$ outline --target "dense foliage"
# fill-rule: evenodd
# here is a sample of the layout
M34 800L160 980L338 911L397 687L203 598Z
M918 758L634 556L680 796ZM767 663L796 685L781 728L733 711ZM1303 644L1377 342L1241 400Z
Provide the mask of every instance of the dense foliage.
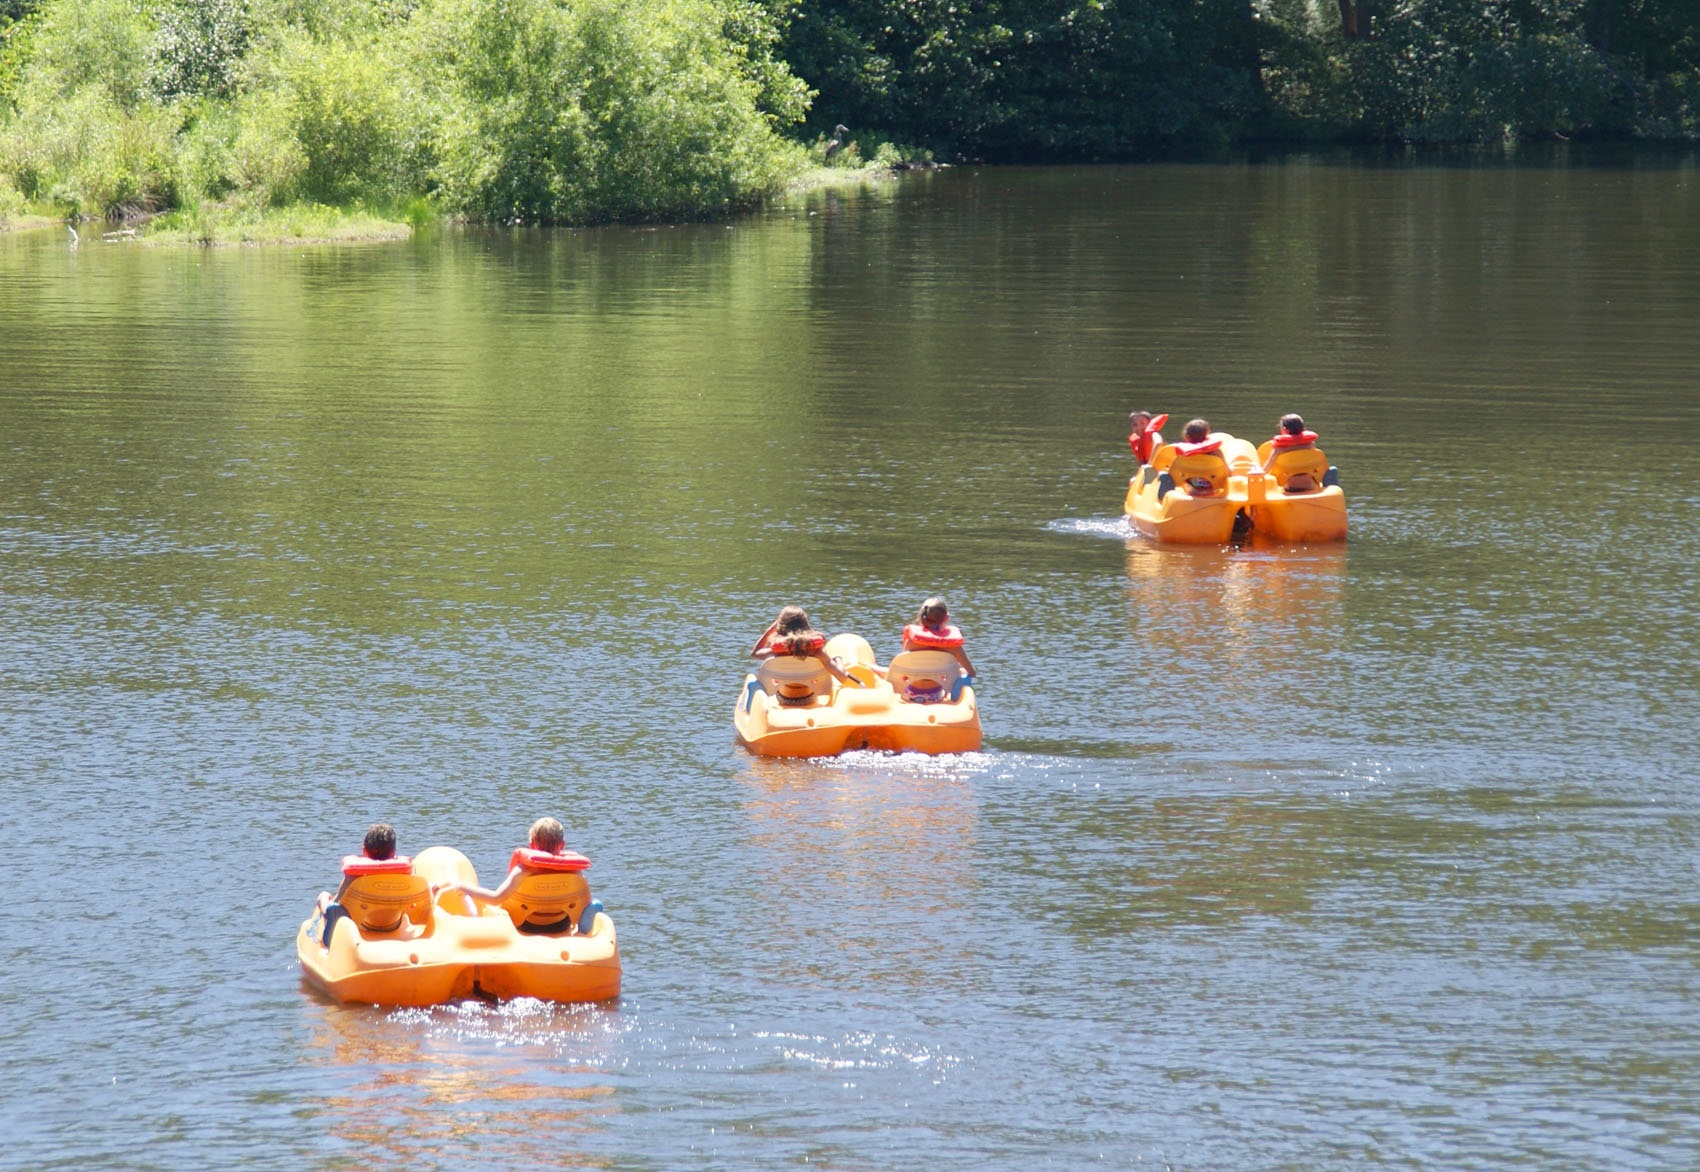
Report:
M782 186L802 168L807 153L781 133L802 117L810 95L772 53L778 35L768 12L743 0L49 0L13 26L1 61L0 183L27 198L98 216L239 203L394 206L427 195L449 214L487 221L583 222L623 218L700 217L747 205Z
M1273 110L1316 131L1380 140L1475 141L1545 137L1692 139L1700 135L1700 4L1677 0L1339 0L1339 20L1317 28L1306 0L1272 0L1269 21L1279 34L1266 53L1265 77Z
M697 217L749 205L793 179L809 160L839 153L841 122L869 143L899 141L943 155L1006 160L1106 159L1258 139L1474 142L1550 137L1700 139L1700 3L1695 0L0 0L0 215L29 201L91 215L251 206L396 206L425 198L447 214L491 222Z
M1144 143L1219 140L1253 121L1260 106L1256 30L1247 3L1178 3L1173 0L988 0L805 0L796 9L784 42L785 55L799 75L820 92L810 124L823 130L835 122L890 127L903 137L950 151L1007 158L1088 158L1121 154Z
M1234 140L1316 138L1452 142L1563 135L1692 139L1700 134L1700 3L1691 0L1161 0L800 0L787 27L783 55L819 95L808 124L822 134L835 122L881 127L939 150L998 159L1126 157L1144 151Z

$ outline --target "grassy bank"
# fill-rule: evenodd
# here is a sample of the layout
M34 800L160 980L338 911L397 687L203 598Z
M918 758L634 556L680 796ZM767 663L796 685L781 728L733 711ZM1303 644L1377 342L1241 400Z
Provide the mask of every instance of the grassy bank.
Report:
M212 246L297 244L347 244L404 240L437 218L424 200L417 207L372 209L365 206L339 207L316 203L303 203L280 207L206 204L196 209L182 209L159 216L138 227L137 239L154 244Z
M466 220L445 215L432 201L421 198L403 204L374 207L359 203L349 207L307 202L276 208L242 203L205 203L196 209L180 209L132 222L104 221L75 216L69 208L28 208L20 205L10 214L0 214L0 232L74 226L83 241L99 239L155 245L199 247L379 243L408 239L420 231ZM888 150L881 153L881 163L863 163L854 154L833 164L818 163L803 170L783 191L787 193L833 187L857 187L894 180L906 168L931 166L925 162L907 162Z

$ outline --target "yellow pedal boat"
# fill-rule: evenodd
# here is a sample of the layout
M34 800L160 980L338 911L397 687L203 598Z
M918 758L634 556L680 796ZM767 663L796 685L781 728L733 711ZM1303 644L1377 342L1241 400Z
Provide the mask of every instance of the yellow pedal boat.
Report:
M1160 542L1188 544L1225 544L1241 533L1254 532L1278 541L1309 543L1344 539L1348 528L1344 494L1337 483L1327 483L1305 492L1287 492L1276 474L1261 471L1267 448L1261 453L1245 440L1217 431L1208 438L1221 441L1220 453L1227 465L1225 474L1213 478L1212 492L1195 494L1169 474L1175 455L1172 445L1166 445L1130 481L1123 509L1135 530Z
M776 655L747 676L733 716L739 742L758 755L782 757L832 756L856 748L936 754L974 751L982 746L982 729L974 689L955 658L945 651L910 651L894 656L883 679L872 669L876 661L869 644L857 634L842 633L829 640L824 650L850 666L849 673L862 687L842 685L815 661ZM945 698L931 703L906 699L913 689L934 686ZM806 684L810 693L799 700L780 701L781 684L794 693Z
M1247 469L1249 518L1254 532L1276 540L1297 543L1318 543L1346 539L1348 524L1346 502L1335 473L1320 452L1293 453L1301 462L1307 455L1315 459L1314 487L1304 491L1287 491L1285 471L1281 462L1290 458L1280 456L1273 471L1264 474L1258 471L1267 459L1272 445L1267 441L1256 451L1257 461Z
M621 969L613 921L591 898L588 885L580 872L556 872L524 876L503 906L478 906L460 892L433 892L447 883L477 883L475 869L460 851L438 845L415 855L411 873L365 875L353 881L341 902L349 915L336 921L328 947L322 943L323 917L317 910L298 929L297 950L304 980L339 1001L394 1006L429 1006L474 996L503 999L525 996L561 1002L600 1002L619 996ZM575 927L556 935L522 933L516 925L528 917L570 918ZM361 925L397 923L385 932Z

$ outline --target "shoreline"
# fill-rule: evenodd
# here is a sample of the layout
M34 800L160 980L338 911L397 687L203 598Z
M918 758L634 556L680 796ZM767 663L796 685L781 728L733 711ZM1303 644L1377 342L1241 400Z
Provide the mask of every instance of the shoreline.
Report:
M272 247L288 245L331 246L394 243L414 238L420 231L463 223L447 217L412 220L391 220L367 212L313 205L295 205L269 211L254 218L222 222L216 209L202 209L193 228L164 227L150 232L146 224L66 219L30 213L10 220L0 218L0 235L62 227L79 230L79 242L140 244L151 247ZM835 187L863 186L896 180L909 170L939 170L932 164L914 168L862 167L853 169L818 166L807 169L794 180L738 215L757 213L772 200L799 193ZM180 211L157 217L166 223L184 213ZM567 229L606 225L556 225Z

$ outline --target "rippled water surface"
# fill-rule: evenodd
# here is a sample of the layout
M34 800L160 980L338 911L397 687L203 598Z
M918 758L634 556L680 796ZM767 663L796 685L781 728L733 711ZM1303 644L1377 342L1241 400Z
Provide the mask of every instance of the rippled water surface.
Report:
M1700 697L1700 163L1683 157L1425 167L1320 161L1080 170L957 170L849 193L818 193L729 226L440 235L399 246L172 252L36 232L0 238L0 780L12 913L0 999L3 1168L405 1168L1684 1167L1700 1163L1700 803L1692 750ZM301 988L293 932L371 820L395 822L404 851L455 844L492 880L531 819L561 816L621 934L625 994L612 1006L471 1003L405 1012L331 1005ZM765 761L736 747L730 720L752 638L782 602L802 601L824 629L862 632L884 658L921 597L944 593L979 665L987 745L977 754ZM1284 410L1302 410L1343 475L1353 531L1338 547L1157 548L1125 528L1126 412L1140 405L1263 439Z

